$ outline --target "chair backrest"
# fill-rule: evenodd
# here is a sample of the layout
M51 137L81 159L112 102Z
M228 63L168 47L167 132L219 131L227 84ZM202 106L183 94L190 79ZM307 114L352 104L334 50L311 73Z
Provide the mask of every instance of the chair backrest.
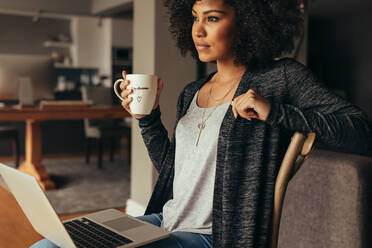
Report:
M85 101L90 101L95 105L113 105L113 97L112 92L113 92L112 88L103 87L99 86L83 86L81 88L82 100ZM115 123L114 119L105 120L99 119L86 119L88 118L84 119L84 127L85 133L87 137L95 136L99 135L98 132L99 132L96 127L105 124L108 126Z
M315 133L310 133L306 135L299 132L295 132L292 137L289 145L282 161L277 177L275 185L274 201L273 216L273 222L270 243L269 248L276 248L278 243L279 230L283 204L287 186L289 182L299 169L308 155L312 149L315 138Z
M82 100L85 101L92 101L93 104L98 105L113 105L113 97L112 92L113 92L112 88L93 86L83 86L81 89L82 96Z

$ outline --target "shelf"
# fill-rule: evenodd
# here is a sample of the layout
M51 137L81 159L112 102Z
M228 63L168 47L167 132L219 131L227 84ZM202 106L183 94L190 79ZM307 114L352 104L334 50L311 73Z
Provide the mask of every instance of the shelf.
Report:
M54 67L57 68L74 68L77 67L71 64L56 63L54 63Z
M45 41L43 44L44 47L64 47L68 48L72 46L72 42L68 42L56 41Z

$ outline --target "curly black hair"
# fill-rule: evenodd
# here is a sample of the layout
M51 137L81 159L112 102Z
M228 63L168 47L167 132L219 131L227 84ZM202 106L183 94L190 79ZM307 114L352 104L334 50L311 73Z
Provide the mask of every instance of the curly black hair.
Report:
M232 7L235 13L235 21L237 29L232 49L235 59L235 64L242 64L249 68L258 67L266 65L275 58L280 57L282 53L292 51L294 47L294 38L301 35L303 31L303 20L299 5L297 0L224 0L224 3ZM193 42L191 32L193 23L192 8L196 0L164 0L164 5L169 9L170 25L169 30L176 41L183 57L190 51L193 57L198 59L198 55Z

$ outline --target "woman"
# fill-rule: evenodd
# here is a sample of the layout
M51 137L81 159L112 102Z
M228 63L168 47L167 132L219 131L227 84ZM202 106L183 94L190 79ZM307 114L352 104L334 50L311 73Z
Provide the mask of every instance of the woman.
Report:
M176 126L172 140L170 140L160 118L159 98L163 84L160 79L157 100L150 116L131 115L138 119L144 141L154 165L159 172L159 178L146 211L146 215L139 218L172 231L171 237L146 246L155 247L267 247L272 214L274 182L290 133L294 131L315 132L319 140L337 149L351 152L368 153L372 151L371 129L361 111L323 87L306 67L291 59L274 60L284 52L292 50L294 37L301 32L301 17L296 1L268 0L264 1L202 0L167 0L166 5L170 11L171 30L183 55L189 51L203 62L217 62L217 72L186 86L179 96ZM125 88L131 83L125 80L122 84L123 107L130 113L131 91ZM284 146L280 141L286 141Z
M286 146L278 143L286 139L288 131L315 132L319 140L335 148L352 152L367 153L372 151L371 129L361 111L322 87L307 68L291 59L273 60L283 52L293 49L293 37L301 32L301 17L296 1L230 1L226 0L176 1L169 0L166 5L170 10L171 29L183 54L189 51L203 62L217 61L217 72L186 86L179 96L175 134L170 142L160 119L160 110L157 103L149 116L137 116L144 140L153 163L160 173L158 181L145 214L162 214L162 226L171 231L191 233L195 236L203 235L213 243L200 241L199 245L182 247L213 247L267 247L272 215L273 192L276 173ZM130 91L124 90L122 96L127 99L122 106L129 112ZM126 89L127 82L122 84L122 89ZM187 242L179 238L180 243Z

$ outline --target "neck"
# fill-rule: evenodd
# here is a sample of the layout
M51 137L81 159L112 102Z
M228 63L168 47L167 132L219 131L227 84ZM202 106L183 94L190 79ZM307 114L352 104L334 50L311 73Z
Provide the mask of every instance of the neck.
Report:
M231 81L231 79L234 79L238 77L240 79L243 75L247 68L243 65L238 65L234 64L233 58L229 60L225 61L217 61L217 72L215 76L219 79L216 81L222 82Z

